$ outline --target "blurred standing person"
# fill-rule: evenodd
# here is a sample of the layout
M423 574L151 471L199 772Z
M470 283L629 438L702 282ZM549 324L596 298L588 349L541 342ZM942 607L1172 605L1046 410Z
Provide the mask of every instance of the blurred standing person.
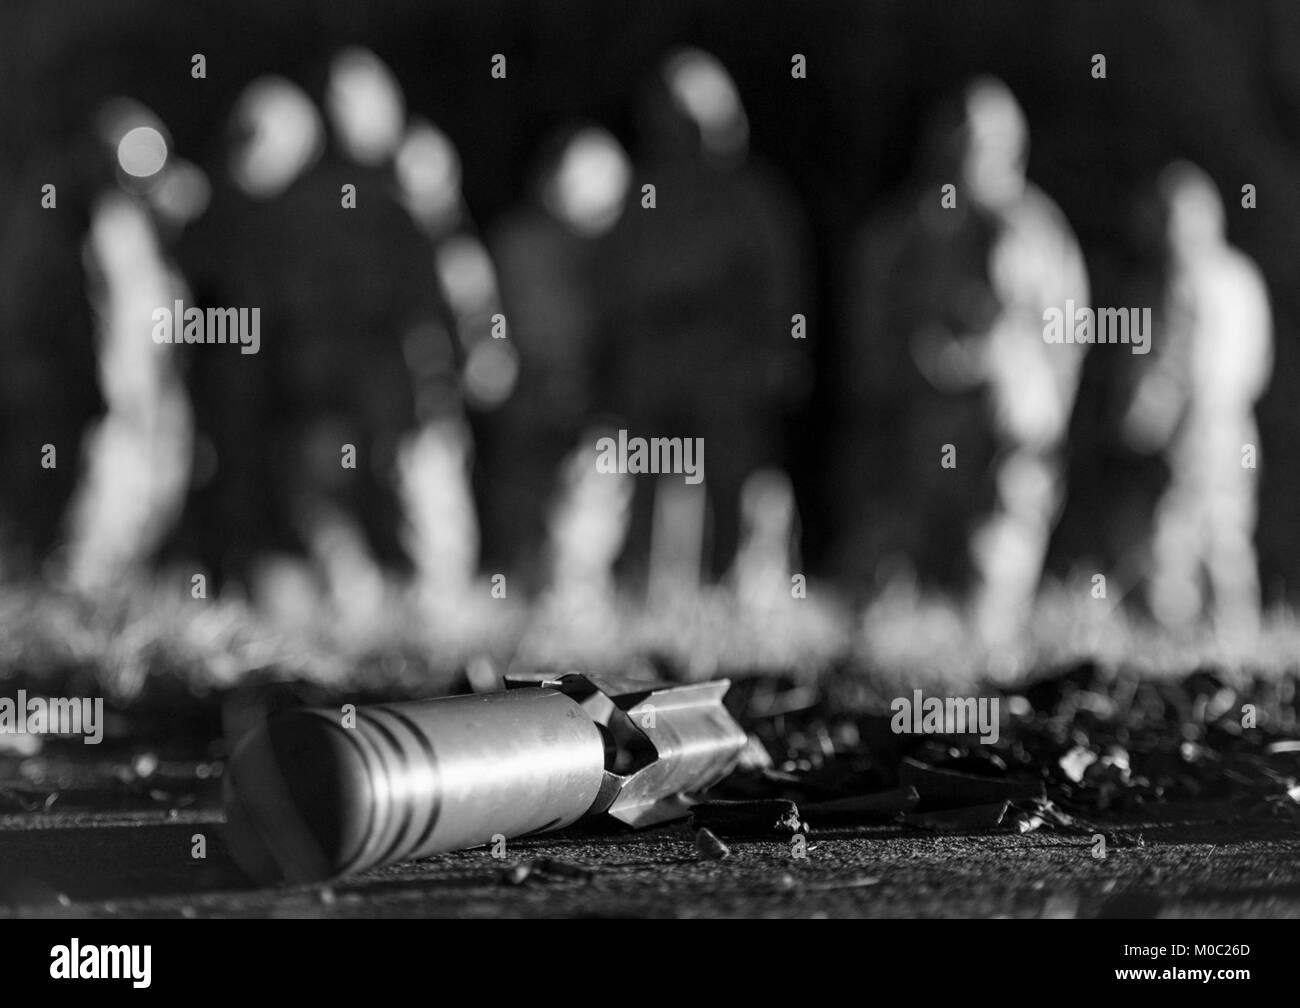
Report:
M1023 113L1008 87L988 77L975 82L966 93L968 139L962 171L967 193L994 224L987 271L997 305L984 350L984 370L999 450L994 472L996 498L993 511L974 532L971 545L979 580L974 601L976 622L987 642L997 643L1021 626L1037 591L1051 534L1064 502L1066 441L1087 344L1048 344L1044 337L1044 310L1091 303L1086 264L1071 227L1059 207L1025 178L1029 138Z
M938 117L928 137L921 191L903 211L888 218L866 238L864 291L849 371L873 397L894 445L868 456L878 464L900 461L901 484L877 497L876 512L890 511L913 558L931 561L953 580L960 572L952 560L964 535L973 572L972 615L985 642L1000 643L1014 633L1037 591L1048 542L1063 500L1063 453L1085 345L1046 343L1042 321L1046 308L1089 304L1088 280L1081 251L1060 208L1026 179L1027 124L1015 98L1001 81L980 77L965 89L958 104ZM870 422L860 413L853 427Z
M548 501L561 486L561 467L592 420L596 392L594 370L598 322L596 280L599 240L616 224L623 210L630 174L628 158L614 136L593 124L567 129L551 139L541 157L527 202L500 222L491 235L490 247L499 271L509 339L519 357L519 378L513 394L484 426L485 439L480 445L485 542L501 563L537 574L547 527Z
M720 576L731 563L740 535L740 486L754 469L783 462L786 416L805 393L807 381L806 344L792 338L792 316L805 311L803 237L797 211L776 182L748 157L748 120L731 76L712 55L689 48L669 55L646 89L639 112L639 147L626 209L601 249L603 310L601 389L605 407L628 424L629 436L702 437L705 451L703 485L685 485L680 474L657 478L658 529L681 542L657 543L655 552L681 567L684 554L697 551L707 501L711 534L703 567ZM629 549L635 558L645 558L650 525L651 485L638 486Z
M198 505L209 556L225 573L248 581L269 553L308 557L340 610L358 616L382 602L383 568L406 569L416 560L410 544L413 525L401 468L425 409L458 413L452 378L446 395L427 395L423 382L455 369L450 320L436 283L433 249L399 199L393 165L406 123L404 99L393 75L373 53L348 48L331 59L323 93L329 131L303 90L279 78L255 82L236 105L230 181L222 215L209 215L206 234L194 234L195 255L205 260L206 298L219 304L261 307L262 347L248 358L203 347L202 423L215 448L215 470ZM464 546L465 529L453 533Z
M991 237L989 221L968 198L941 207L942 186L960 183L965 114L956 108L930 125L915 178L902 196L871 217L859 232L842 287L848 298L843 313L848 331L837 373L841 422L829 482L838 511L832 561L837 572L879 590L898 577L917 578L928 587L954 588L969 575L968 537L971 521L981 505L983 479L992 458L992 440L979 373L967 350L975 340L957 341L986 331L997 311L987 266ZM940 467L942 445L961 447L956 468Z
M1170 471L1169 483L1156 508L1150 558L1149 599L1154 616L1167 628L1185 631L1200 617L1204 603L1202 577L1208 578L1217 630L1250 635L1258 628L1260 593L1254 544L1259 438L1253 408L1267 386L1272 366L1272 325L1267 289L1256 265L1225 240L1223 206L1213 181L1196 166L1181 161L1168 167L1159 178L1159 192L1165 213L1168 272L1164 306L1165 340L1137 386L1124 429L1130 445L1144 451L1162 450Z
M480 560L481 526L470 474L477 464L475 439L464 407L493 411L512 393L518 365L509 341L492 338L502 312L495 268L472 223L463 197L461 159L449 136L418 115L408 122L394 161L398 197L416 228L433 251L432 268L425 281L444 300L446 321L436 334L417 329L405 343L407 361L416 382L418 432L403 444L399 462L399 480L406 517L404 538L426 601L436 607L452 605L467 592Z
M102 110L99 127L115 163L117 181L100 192L93 205L87 248L98 333L96 351L100 387L107 411L88 432L83 446L82 475L68 514L65 575L70 585L86 595L120 588L139 574L180 515L191 468L192 414L171 347L155 339L155 311L170 310L186 288L164 248L151 198L166 209L197 210L192 189L205 183L175 175L168 136L159 119L138 103L119 99Z
M245 86L230 112L223 169L215 175L213 199L207 213L188 230L181 246L198 305L259 307L262 318L262 345L255 356L232 354L201 347L186 355L186 372L196 416L195 475L179 544L181 553L196 558L221 585L232 580L250 588L267 555L301 552L304 546L284 497L284 477L276 472L274 461L287 407L276 403L278 394L288 397L282 366L286 262L290 250L280 214L288 193L319 160L325 145L324 125L316 107L300 86L279 76L261 76Z

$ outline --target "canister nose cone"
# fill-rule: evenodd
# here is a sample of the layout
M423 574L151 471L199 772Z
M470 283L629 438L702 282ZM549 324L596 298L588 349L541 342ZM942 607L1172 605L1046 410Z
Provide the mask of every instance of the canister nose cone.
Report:
M249 731L238 743L229 760L224 785L228 845L239 867L257 882L277 881L308 882L337 875L358 859L371 830L375 798L363 754L347 730L320 711L296 711L276 716Z

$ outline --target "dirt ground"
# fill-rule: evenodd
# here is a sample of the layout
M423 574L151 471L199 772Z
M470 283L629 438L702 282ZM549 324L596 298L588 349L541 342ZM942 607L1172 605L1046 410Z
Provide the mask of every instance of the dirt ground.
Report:
M732 840L726 860L700 861L690 831L679 824L640 834L574 833L512 842L501 860L483 848L402 864L319 886L253 888L241 878L221 839L221 811L205 799L184 810L148 799L156 807L58 811L59 803L76 804L76 795L61 795L48 810L0 815L0 915L103 917L503 917L842 917L1285 917L1300 916L1300 832L1289 822L1233 821L1234 809L1222 806L1167 807L1125 823L1125 843L1096 858L1090 837L1046 832L960 836L927 834L892 826L813 831L803 860L785 842ZM533 866L522 883L517 879L519 865ZM205 858L194 857L202 835Z
M1100 686L1095 671L1084 669L1030 686L1026 703L1053 716L1002 741L1031 747L1030 767L1053 760L1063 745L1041 736L1041 724L1064 724L1108 754L1118 733L1148 750L1135 759L1135 771L1173 781L1161 799L1150 786L1124 786L1107 809L1021 833L1016 825L966 833L936 833L898 824L830 828L804 807L810 831L802 859L793 841L724 838L731 850L723 860L701 860L692 830L683 822L636 834L598 821L564 833L510 841L502 858L485 848L400 864L320 885L257 888L242 877L226 848L221 807L222 725L243 707L161 701L133 712L97 747L59 739L26 752L0 751L0 916L155 917L533 917L789 917L1300 917L1300 817L1282 791L1295 783L1295 725L1280 720L1292 698L1258 687L1279 732L1257 739L1227 732L1231 718L1210 708L1229 688L1204 672L1120 698L1125 718L1086 716L1125 685L1123 678ZM847 757L834 773L812 771L797 779L862 793L896 785L892 778L869 786ZM1100 761L1100 784L1062 788L1059 772L1052 789L1084 803L1117 776ZM858 719L878 767L896 767L897 756L880 747L898 737L867 738L874 720ZM813 730L783 722L782 744L812 746ZM1177 734L1202 740L1171 750L1150 746ZM928 741L916 755L941 760L947 750ZM1267 739L1281 739L1278 752L1264 753ZM1230 691L1229 714L1242 698Z

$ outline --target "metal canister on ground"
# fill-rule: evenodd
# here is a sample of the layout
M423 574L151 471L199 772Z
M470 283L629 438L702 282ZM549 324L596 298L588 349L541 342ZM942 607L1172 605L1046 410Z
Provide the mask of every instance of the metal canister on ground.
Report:
M711 786L732 770L747 738L721 704L729 681L682 685L631 684L594 676L569 675L496 693L357 707L346 726L338 710L304 709L279 715L247 732L232 752L225 783L227 838L234 857L247 874L260 881L312 881L491 842L569 826L585 816L606 813L637 827L685 815L692 793Z

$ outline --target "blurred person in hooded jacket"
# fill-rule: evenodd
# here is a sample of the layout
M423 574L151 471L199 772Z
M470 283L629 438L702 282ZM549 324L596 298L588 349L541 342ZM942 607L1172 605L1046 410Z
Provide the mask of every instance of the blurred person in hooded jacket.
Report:
M1256 264L1226 241L1223 204L1213 180L1194 164L1180 162L1170 165L1159 178L1168 265L1163 310L1164 323L1149 364L1138 383L1125 422L1125 437L1134 449L1164 454L1170 480L1156 507L1148 567L1148 595L1152 613L1169 629L1186 632L1209 609L1219 631L1250 634L1258 627L1260 596L1254 541L1260 439L1253 410L1269 381L1273 358L1271 313L1266 285Z
M1017 630L1036 593L1050 536L1064 500L1064 450L1084 352L1083 344L1049 344L1044 338L1044 310L1089 303L1088 277L1080 248L1061 210L1025 177L1029 131L1018 102L1002 81L980 77L938 113L927 134L917 183L906 197L864 230L853 269L849 356L845 370L851 414L840 464L848 468L843 541L841 552L867 571L918 568L915 573L946 588L969 588L975 625L988 642L1001 642Z
M601 405L628 428L629 436L703 438L704 484L686 487L680 475L638 480L628 552L633 565L646 564L653 496L664 505L654 523L666 535L681 534L682 543L660 543L655 550L663 556L686 556L681 576L690 578L697 567L721 577L733 560L740 534L740 495L745 478L760 467L786 464L786 424L808 391L807 343L792 336L793 315L807 312L803 228L793 201L767 170L748 155L749 122L733 79L715 57L694 48L670 53L645 89L638 111L638 144L625 211L602 247ZM699 539L705 543L703 561L695 560ZM653 209L648 204L647 185L653 185Z

